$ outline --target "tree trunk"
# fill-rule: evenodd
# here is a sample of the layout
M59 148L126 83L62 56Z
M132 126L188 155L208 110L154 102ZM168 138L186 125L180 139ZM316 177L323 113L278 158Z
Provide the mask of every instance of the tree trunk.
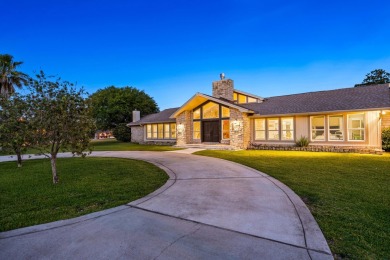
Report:
M56 163L56 159L57 159L55 155L52 155L51 158L51 166L52 170L53 184L57 184L59 181L59 179L57 175Z
M19 150L17 153L17 159L18 167L22 167L22 156Z

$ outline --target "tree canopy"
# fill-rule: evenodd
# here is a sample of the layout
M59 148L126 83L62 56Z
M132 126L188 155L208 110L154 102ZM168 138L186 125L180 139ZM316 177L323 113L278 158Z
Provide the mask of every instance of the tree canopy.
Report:
M0 93L6 96L15 92L15 85L20 89L23 85L27 85L29 81L28 75L21 72L17 71L17 67L21 65L24 62L18 62L13 60L13 56L8 54L0 54Z
M145 92L132 87L128 87L118 88L114 86L111 86L100 90L91 95L92 105L92 114L96 121L97 128L101 130L107 130L115 128L119 124L132 122L132 111L139 110L142 116L158 112L160 111L154 99L147 94Z
M367 74L366 75L365 79L363 80L361 84L356 84L355 87L360 86L371 85L375 84L379 84L390 83L390 73L389 73L382 69L376 69Z

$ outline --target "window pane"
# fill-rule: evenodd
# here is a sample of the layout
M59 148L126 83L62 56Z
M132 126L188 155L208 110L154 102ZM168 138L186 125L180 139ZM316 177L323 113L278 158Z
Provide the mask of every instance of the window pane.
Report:
M200 108L199 108L195 110L194 109L193 115L193 119L200 119Z
M230 137L230 121L228 120L222 120L222 136L223 138L221 139L229 139Z
M325 126L325 116L313 116L315 117L311 117L311 123L312 133L312 137L311 135L312 140L325 140L325 130L324 132Z
M329 127L329 133L328 131L329 136L329 140L342 140L344 139L343 128L343 116L341 115L337 116L329 116L329 123L328 121Z
M169 139L170 137L170 124L164 124L164 139Z
M348 115L348 140L365 140L365 131L364 126L365 128L364 118L364 114L355 114L353 115Z
M176 139L176 123L172 123L170 126L172 127L170 127L171 133L171 137L172 139Z
M222 106L222 117L227 118L225 117L230 117L230 109L226 107Z
M157 124L153 124L152 127L152 138L157 138Z
M247 103L247 96L239 94L238 97L238 103Z
M257 99L255 98L249 97L248 95L248 103L257 103Z
M281 119L282 129L282 140L294 140L294 122L293 118L283 118Z
M193 121L193 139L200 139L200 123L199 121L195 121L194 123Z
M211 118L219 118L219 105L215 103L211 102L209 102L203 106L203 117L204 119Z
M268 140L279 140L279 120L277 119L268 119Z
M255 140L265 140L265 119L255 119Z
M160 139L163 139L163 124L158 124L158 137L156 138Z
M147 130L147 138L150 138L148 139L152 138L152 129L151 131L152 128L150 124L149 124L146 126Z
M235 91L233 94L233 100L236 101L237 101L238 97L238 95Z

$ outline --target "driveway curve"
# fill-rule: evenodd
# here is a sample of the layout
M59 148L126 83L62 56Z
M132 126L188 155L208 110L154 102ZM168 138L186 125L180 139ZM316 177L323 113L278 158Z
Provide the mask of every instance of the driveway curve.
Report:
M145 197L126 205L72 219L9 231L0 233L0 259L64 258L93 259L111 258L126 259L284 259L332 259L331 253L322 232L306 206L298 196L285 185L266 174L236 163L220 159L189 154L184 151L160 152L118 152L94 152L89 156L127 158L143 160L154 164L166 171L170 178L164 186ZM0 161L13 160L8 157L2 156ZM72 155L64 153L60 157L69 157Z

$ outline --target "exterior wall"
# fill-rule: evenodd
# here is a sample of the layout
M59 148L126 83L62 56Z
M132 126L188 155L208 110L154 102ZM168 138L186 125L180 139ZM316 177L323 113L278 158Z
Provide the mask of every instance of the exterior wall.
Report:
M251 121L246 114L243 113L236 109L231 108L230 111L230 145L235 149L245 149L249 146L251 134Z
M385 113L387 114L382 114L382 129L389 127L390 127L390 112Z
M254 127L251 128L252 142L254 145L285 146L294 146L296 141L302 136L307 137L310 141L309 145L312 146L336 147L339 146L349 147L372 148L381 148L381 136L379 115L379 111L370 111L360 112L352 111L344 113L322 114L317 115L324 115L327 117L330 115L343 115L344 118L343 125L345 140L343 141L312 141L310 135L311 131L310 127L310 116L296 116L294 124L295 132L295 138L294 142L278 141L258 141L254 140ZM348 141L347 136L348 134L347 129L347 125L348 121L347 116L349 114L353 114L356 113L365 113L365 141ZM328 127L328 120L325 120L326 137L328 135L327 131ZM253 125L254 120L251 120ZM383 123L383 117L382 120Z
M212 82L212 96L215 97L220 98L218 97L224 98L228 100L233 101L234 82L230 79L223 80Z
M144 141L144 127L142 126L135 126L131 127L131 142L138 143L143 143Z
M185 111L178 115L176 119L177 135L177 145L183 145L192 143L192 122L191 111Z

